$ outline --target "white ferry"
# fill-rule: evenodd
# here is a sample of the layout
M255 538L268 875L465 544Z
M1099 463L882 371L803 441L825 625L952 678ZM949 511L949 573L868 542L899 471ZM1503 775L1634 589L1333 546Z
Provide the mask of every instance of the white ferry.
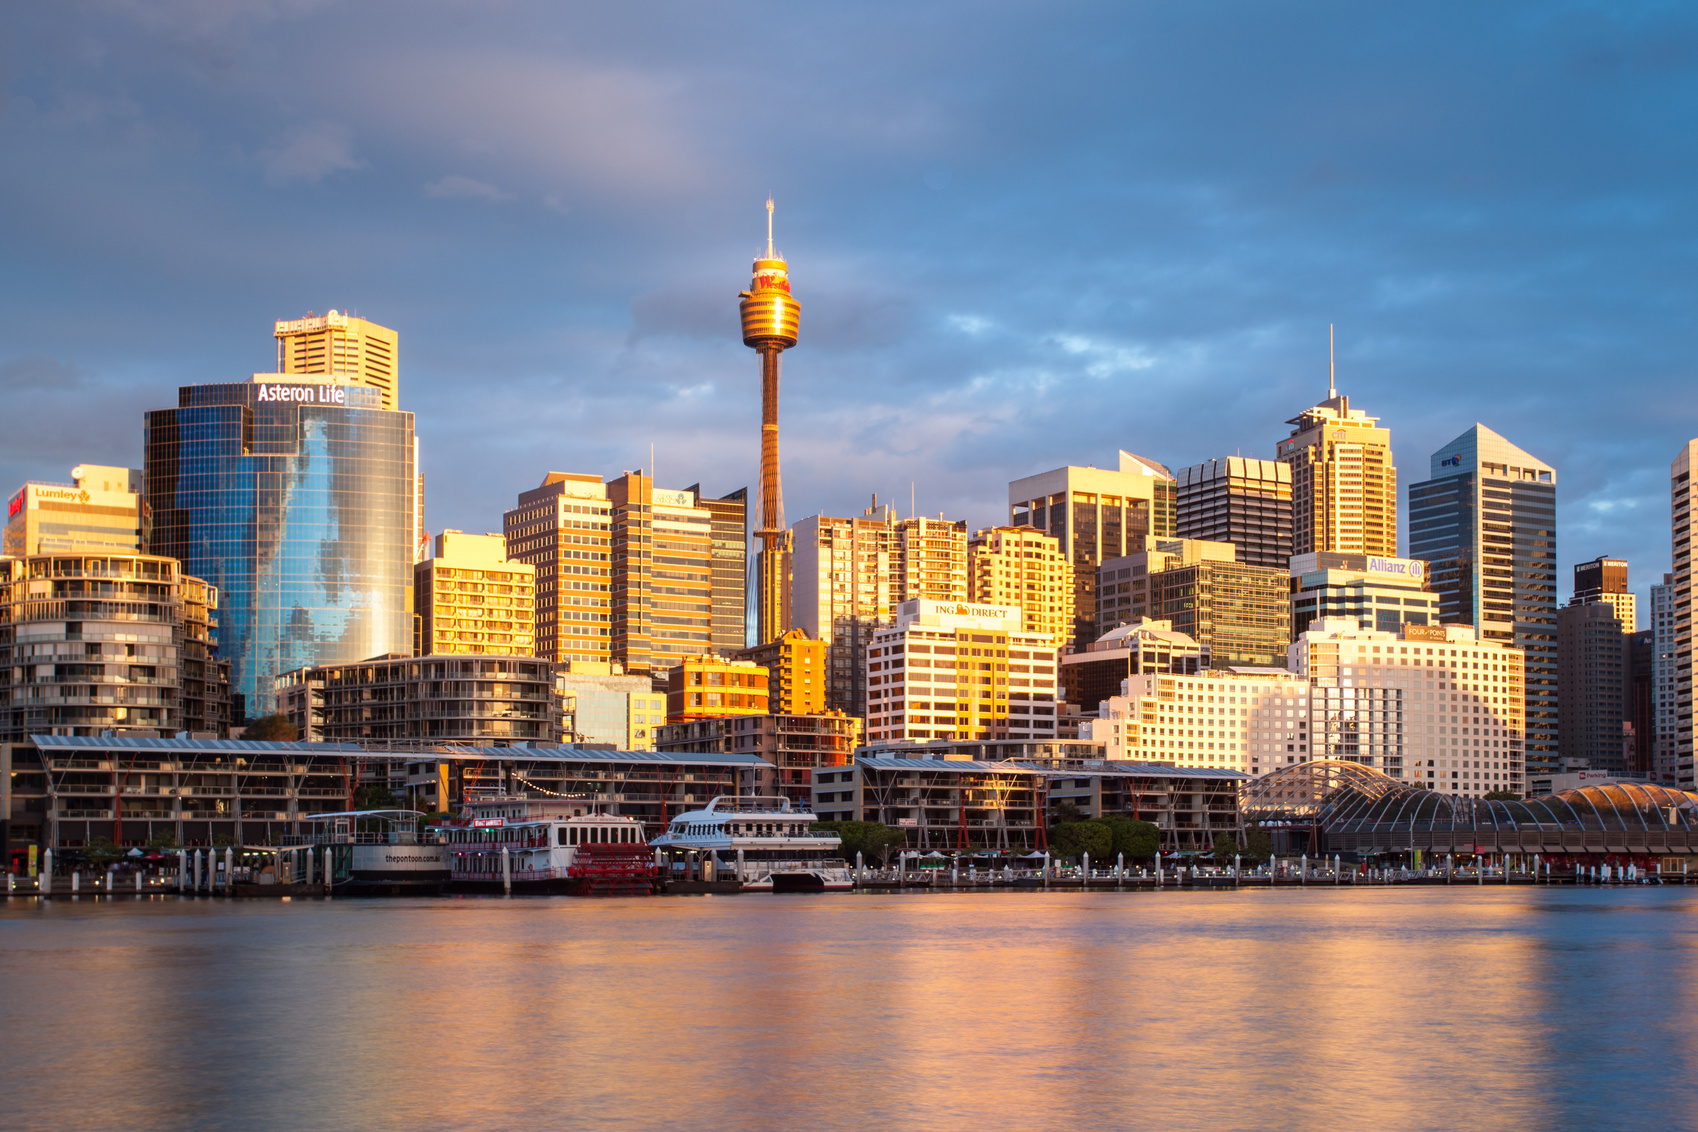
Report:
M422 813L408 810L367 810L301 816L305 832L283 836L283 846L307 851L289 854L297 882L328 884L332 895L433 895L442 892L450 880L445 848L417 829Z
M793 809L788 798L718 796L705 809L684 813L671 821L665 833L651 841L651 846L665 851L669 863L686 863L693 852L701 862L712 861L712 879L737 880L745 891L805 891L850 890L853 886L852 872L840 854L840 840L835 833L814 831L815 814Z
M645 843L643 825L634 819L598 813L593 803L580 799L539 799L499 795L469 800L458 819L441 823L435 830L447 851L453 891L583 895L600 894L648 895L653 889L657 872L653 853Z

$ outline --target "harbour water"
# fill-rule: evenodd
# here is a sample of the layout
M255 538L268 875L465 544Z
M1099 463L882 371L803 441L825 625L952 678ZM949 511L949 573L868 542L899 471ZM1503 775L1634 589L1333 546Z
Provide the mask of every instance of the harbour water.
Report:
M9 1129L512 1129L516 1128L861 1129L1586 1129L1698 1127L1698 893L1685 889L1457 888L1265 893L756 896L603 900L487 898L389 901L17 900L0 908L0 1018L7 1044L0 1122Z

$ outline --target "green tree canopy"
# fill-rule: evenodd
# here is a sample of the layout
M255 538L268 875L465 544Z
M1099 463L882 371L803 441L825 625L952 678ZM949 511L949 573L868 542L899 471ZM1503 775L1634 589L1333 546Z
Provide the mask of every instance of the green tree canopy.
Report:
M1096 862L1112 859L1114 838L1112 828L1104 821L1096 819L1082 821L1062 823L1055 828L1051 842L1056 851L1067 857L1078 857L1088 852Z
M1246 860L1257 862L1265 862L1272 856L1273 848L1271 837L1266 831L1259 828L1251 827L1245 831L1245 842L1241 853Z
M906 836L902 831L877 822L849 821L816 822L816 830L837 832L841 840L840 851L844 859L852 862L856 853L860 851L865 861L887 863L889 853L903 844Z
M299 741L299 732L287 715L277 713L256 719L248 724L243 734L244 739L259 741L277 741L288 742Z
M1222 863L1230 860L1239 853L1239 846L1235 836L1227 833L1217 833L1213 845L1213 857L1217 863Z
M96 864L103 865L110 862L120 856L121 852L110 837L97 836L90 839L84 847L84 856L90 861Z
M355 790L353 808L358 810L400 809L400 800L384 785L377 783L369 783Z
M1520 800L1522 796L1519 792L1501 789L1497 789L1486 793L1482 796L1486 800L1494 800L1505 801Z
M1113 853L1124 855L1127 860L1145 860L1154 858L1160 847L1160 830L1155 824L1122 815L1115 815L1104 819L1113 832Z
M175 850L181 848L173 830L167 829L153 834L148 843L149 847L157 852L163 852Z

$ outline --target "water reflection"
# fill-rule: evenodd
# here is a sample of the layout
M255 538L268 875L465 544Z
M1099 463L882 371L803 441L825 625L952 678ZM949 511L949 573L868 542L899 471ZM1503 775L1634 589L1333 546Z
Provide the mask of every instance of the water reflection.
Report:
M8 1039L8 1128L445 1128L582 1127L810 1128L1110 1127L1545 1129L1631 1127L1653 1111L1662 1126L1693 1127L1698 898L1679 891L1449 890L1358 893L1058 894L291 903L20 901L0 911L0 1014Z

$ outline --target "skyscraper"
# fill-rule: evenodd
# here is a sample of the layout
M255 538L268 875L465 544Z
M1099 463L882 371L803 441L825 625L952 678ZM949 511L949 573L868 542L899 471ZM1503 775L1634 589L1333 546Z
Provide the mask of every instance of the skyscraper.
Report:
M755 258L750 289L740 294L740 310L744 344L758 351L762 367L762 440L758 489L760 522L755 533L761 544L757 560L757 613L756 644L764 644L780 635L788 626L790 534L785 527L780 477L778 416L781 353L798 342L799 305L791 295L787 262L774 251L772 235L773 201L767 199L768 235L764 256Z
M1628 588L1628 561L1601 556L1597 559L1574 565L1573 603L1583 604L1600 602L1609 605L1615 610L1624 632L1631 633L1637 629L1636 596Z
M1184 468L1177 473L1177 536L1184 539L1231 543L1237 547L1236 561L1249 565L1285 568L1293 553L1292 470L1289 463L1239 457L1225 457Z
M1658 781L1677 781L1676 728L1675 633L1677 621L1673 600L1673 574L1665 573L1661 584L1650 586L1650 631L1652 635L1652 770Z
M711 621L712 651L728 657L747 645L747 570L749 533L747 507L748 491L745 487L719 498L705 497L698 482L685 490L694 496L697 507L707 511L712 518Z
M1070 466L1013 481L1009 485L1011 526L1030 525L1056 538L1073 571L1074 617L1073 643L1082 649L1096 638L1096 569L1101 562L1143 550L1146 536L1173 538L1175 533L1175 480L1167 467L1121 450L1118 470Z
M711 651L713 515L698 505L694 492L656 488L651 477L640 471L626 473L606 485L611 506L612 659L630 673L646 673L656 678L684 659Z
M275 703L274 677L295 669L411 651L416 502L413 414L382 409L383 392L339 379L260 374L249 381L181 387L178 407L146 413L144 470L147 502L154 519L150 549L182 561L184 570L216 586L221 600L220 653L231 661L231 686L249 717L269 714Z
M302 319L276 321L274 333L277 343L277 373L282 374L339 376L349 383L377 389L382 393L381 409L396 410L399 402L398 335L394 330L332 309L322 316L310 314Z
M1378 427L1378 420L1350 407L1348 397L1338 395L1335 380L1329 377L1329 399L1288 421L1294 432L1277 446L1278 459L1290 466L1293 521L1292 554L1340 552L1392 557L1397 556L1397 485L1389 431Z
M1692 612L1693 566L1691 544L1695 517L1698 513L1698 494L1692 491L1692 474L1698 462L1698 440L1691 440L1685 445L1671 464L1672 634L1670 665L1672 669L1674 761L1678 785L1686 790L1694 787L1693 694L1693 616Z
M1255 566L1238 561L1234 544L1202 540L1145 538L1145 550L1104 562L1099 568L1099 636L1145 618L1168 623L1173 631L1187 635L1202 647L1208 667L1219 669L1248 666L1284 667L1291 638L1290 577L1287 566Z
M1558 743L1558 694L1555 470L1478 423L1431 457L1431 479L1409 487L1410 556L1428 561L1428 588L1440 595L1440 618L1445 624L1464 623L1477 627L1483 640L1521 647L1525 655L1525 706L1527 773L1542 774L1555 771Z
M1616 609L1607 602L1576 600L1557 611L1558 660L1558 689L1560 706L1558 755L1564 760L1583 760L1585 768L1617 772L1632 769L1623 756L1623 721L1629 718L1630 634L1624 632Z
M433 557L414 565L414 596L420 634L417 656L471 655L533 656L536 625L534 598L536 567L508 559L505 538L500 534L472 535L447 529L436 536Z
M812 516L797 523L793 529L791 624L828 645L825 706L864 719L867 710L865 656L875 630L890 623L897 603L892 597L892 569L895 520L889 507L879 508L876 498L862 516L853 518Z
M940 601L965 601L969 596L967 531L965 521L951 521L939 518L915 517L895 522L892 543L892 596L897 603L917 598Z
M611 655L611 503L600 475L548 472L539 487L519 494L516 507L503 515L508 558L535 568L535 654L555 662L609 663Z

